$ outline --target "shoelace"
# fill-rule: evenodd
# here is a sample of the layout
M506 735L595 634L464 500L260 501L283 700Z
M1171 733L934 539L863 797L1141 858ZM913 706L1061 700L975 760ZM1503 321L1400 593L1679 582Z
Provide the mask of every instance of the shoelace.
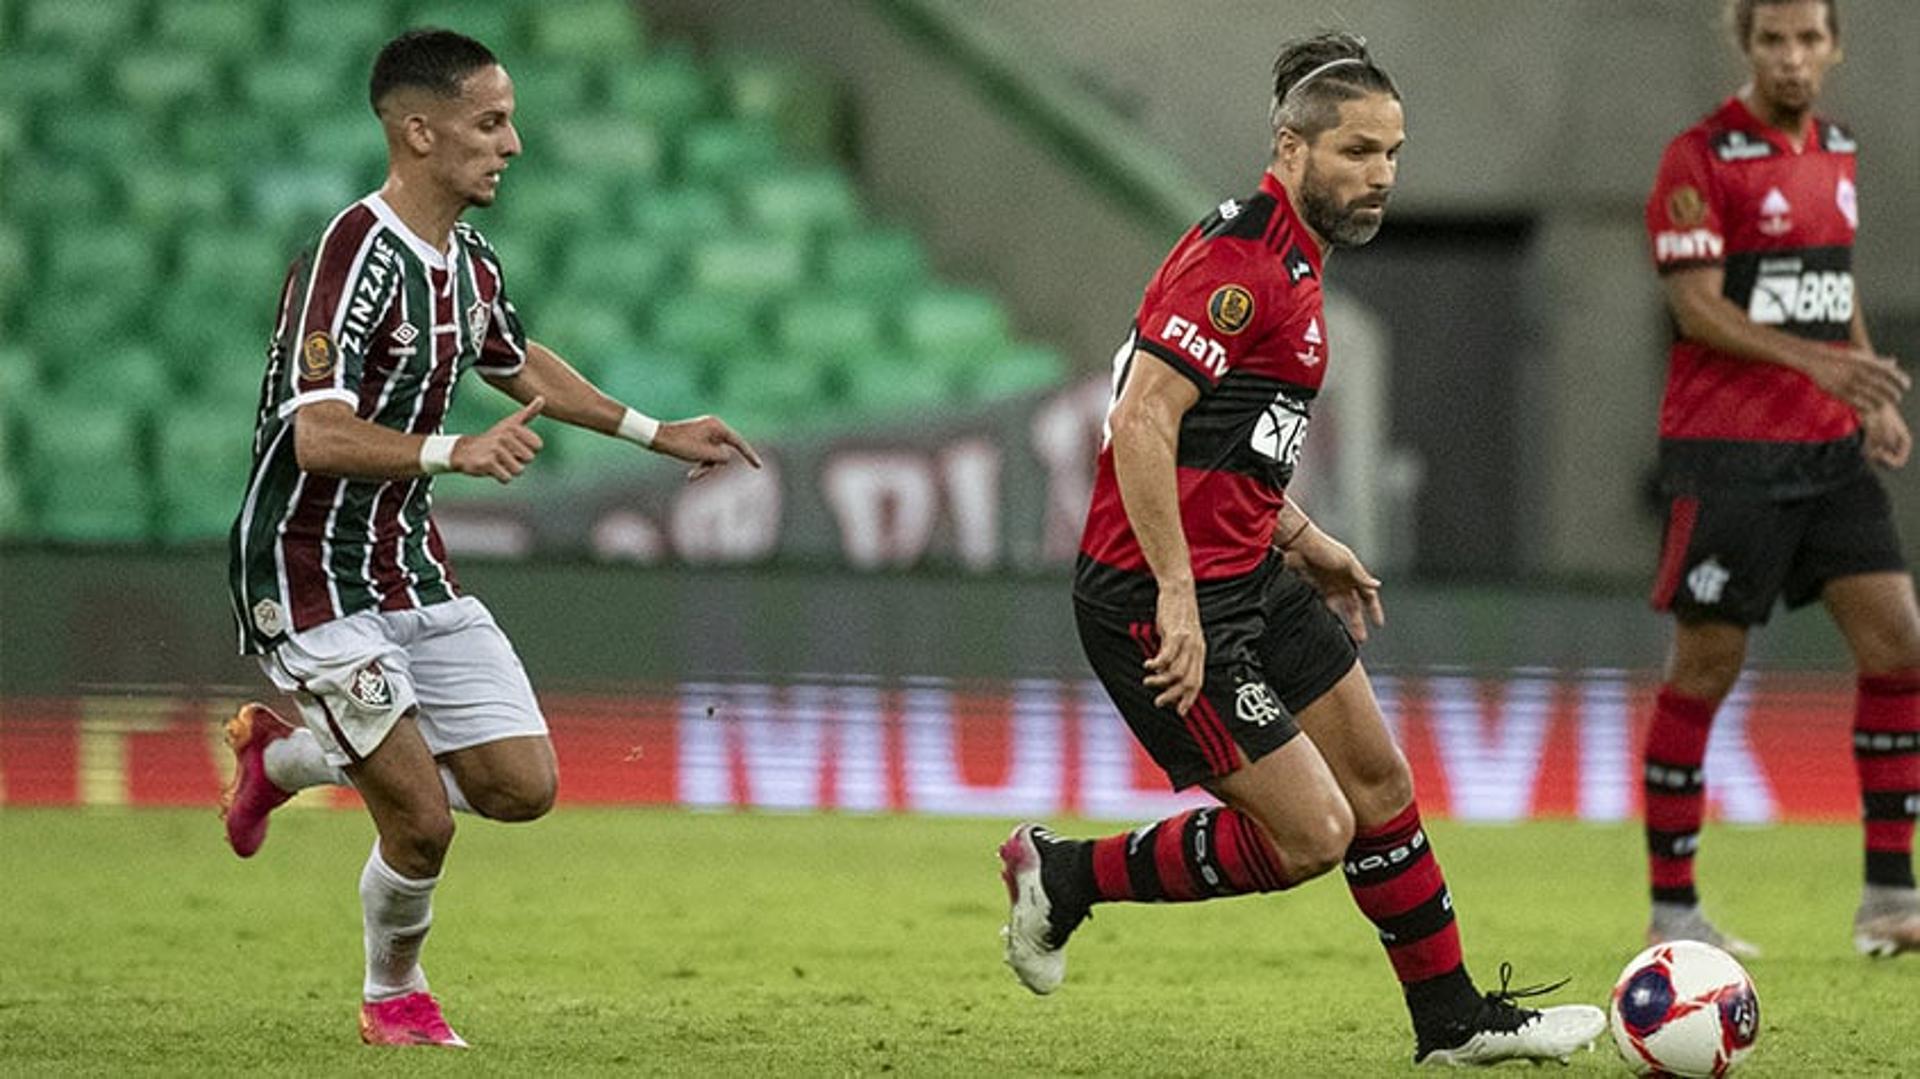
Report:
M1516 988L1510 986L1513 969L1511 962L1502 961L1500 968L1500 989L1484 994L1484 1002L1499 1017L1512 1025L1510 1029L1516 1029L1537 1015L1537 1011L1520 1006L1514 1002L1522 999L1540 996L1556 991L1570 982L1570 977L1554 982Z

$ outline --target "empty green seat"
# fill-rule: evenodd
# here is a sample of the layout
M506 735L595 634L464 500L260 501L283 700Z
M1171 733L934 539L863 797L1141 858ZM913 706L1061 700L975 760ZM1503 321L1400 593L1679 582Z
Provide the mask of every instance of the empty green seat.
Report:
M623 64L610 68L607 73L609 101L615 111L634 120L648 123L661 130L676 131L707 112L709 107L709 91L706 79L695 60L683 50L653 54L641 63Z
M360 95L345 96L344 87L356 85L363 77L362 72L350 72L344 57L331 54L296 54L264 54L242 67L238 77L243 100L256 111L273 116L301 115L323 101L336 103L344 110L348 106L370 126L377 126L377 119L362 107Z
M601 234L566 245L560 287L565 294L595 301L618 304L630 310L645 308L664 290L673 267L671 258L659 247L634 238Z
M573 116L598 103L591 70L577 63L530 59L507 67L514 84L516 122L522 129L523 138L532 137L529 152L536 152L540 139L568 121Z
M119 170L120 184L125 197L125 208L130 221L148 230L148 238L158 237L177 226L224 223L235 219L240 209L228 185L226 174L218 170L157 164L150 161L124 162Z
M706 121L694 125L685 132L679 148L678 173L688 184L732 186L756 177L779 165L780 153L776 137L767 128L728 121Z
M155 535L168 542L213 541L226 536L243 499L250 466L250 424L247 415L221 415L199 403L157 417L154 426L154 468L158 499Z
M144 340L131 343L68 341L63 348L50 352L50 394L75 399L116 401L144 410L172 397L172 386L167 367L158 348Z
M717 367L719 386L716 411L724 416L730 406L737 406L737 410L781 414L797 421L820 412L825 398L827 370L824 364L810 357L796 356L739 358Z
M36 411L24 415L28 465L36 495L36 532L45 538L72 541L139 541L148 537L151 505L139 415L135 409L104 400L47 399Z
M638 337L630 309L623 305L584 299L562 292L543 306L534 336L591 378L598 372L606 357L616 350L629 347Z
M952 385L946 372L897 353L869 356L865 362L845 367L847 404L867 416L869 422L884 423L947 406L951 403Z
M721 61L721 84L727 110L738 120L758 124L775 133L786 150L809 159L827 159L840 143L841 125L838 94L830 83L801 68L757 56L737 56Z
M112 170L141 166L151 167L159 156L151 120L136 113L109 107L56 107L50 104L39 109L34 121L35 141L51 158Z
M689 254L688 276L693 288L742 297L761 299L792 291L803 281L806 270L806 249L801 241L792 238L735 235L716 237L697 244Z
M407 27L437 27L450 29L478 40L503 57L522 50L515 48L519 20L513 7L505 2L476 2L472 0L448 0L444 2L424 4L414 9L406 21ZM513 73L512 60L508 57L509 73Z
M836 236L827 241L823 268L827 283L837 290L879 297L892 296L921 287L928 274L926 256L917 239L910 233L900 230L876 230Z
M176 50L143 50L122 55L114 65L113 74L114 84L122 99L132 106L150 112L159 113L196 104L214 103L218 86L217 73L208 59L195 53Z
M48 281L56 288L107 288L137 290L150 286L157 269L158 257L147 235L120 226L76 225L50 233L46 242Z
M9 164L4 191L0 198L10 218L16 221L35 221L98 220L109 207L108 186L104 174L92 168L76 165L61 165L29 158Z
M652 342L661 349L709 358L730 357L763 348L757 308L741 297L722 293L695 293L664 297L653 305Z
M276 305L288 267L296 253L260 231L244 229L195 230L182 235L173 281L174 290L219 297L229 304L255 303L270 310Z
M750 180L744 184L741 195L749 220L761 230L772 233L803 233L845 232L858 224L861 214L858 198L843 174L835 169L809 169L774 174Z
M317 231L364 192L351 169L339 166L319 167L273 166L254 173L248 180L248 198L256 220L264 227L276 234Z
M395 16L398 8L387 0L329 0L325 3L289 3L282 8L282 52L298 56L334 56L349 64L359 85L364 86L377 50L398 31ZM323 93L333 88L320 88Z
M31 407L45 389L39 361L35 354L16 345L0 345L0 414L11 408L16 411ZM0 459L5 456L6 440L0 438Z
M340 173L350 181L353 199L378 187L387 172L387 148L381 124L371 113L355 109L339 111L296 125L298 148L305 164L319 171Z
M858 297L844 296L812 296L791 301L780 310L775 319L775 341L781 354L835 357L875 353L881 348L882 320L876 306Z
M156 13L155 26L159 39L173 46L223 57L251 58L267 47L269 5L249 0L163 0Z
M986 400L1047 389L1060 385L1066 380L1067 367L1058 353L1045 347L1026 345L1013 345L962 372L960 380L962 386L975 400Z
M23 292L29 277L30 265L28 248L24 236L17 230L0 221L0 316L4 316L6 305Z
M591 229L617 206L605 186L584 177L569 177L550 161L527 165L523 174L520 166L514 166L503 176L500 195L495 206L472 218L478 228L490 235L497 219L501 230L550 247ZM515 273L513 265L506 266L510 278Z
M637 56L645 46L644 29L632 3L627 0L576 0L568 3L535 5L531 15L531 43L536 51L546 56L571 60L596 57L625 58Z
M915 354L942 360L979 357L997 352L1007 341L1007 318L1002 306L991 297L981 293L959 290L934 290L908 298L899 313L901 341Z
M612 351L600 369L599 384L606 393L622 402L663 420L684 418L711 410L711 390L708 384L709 362L694 353L671 351L654 346L638 345Z
M139 25L141 5L123 0L34 0L24 11L23 39L31 43L85 50L104 51L115 49L132 40Z
M270 116L249 112L199 110L181 117L175 129L176 158L180 163L212 166L240 172L287 159L282 121Z
M676 186L641 192L625 204L626 213L634 228L645 241L670 248L680 248L725 230L731 225L725 197L710 189L688 186Z
M664 150L659 134L651 126L612 114L593 114L574 117L551 127L544 137L543 151L551 156L554 162L571 170L607 177L625 187L646 187L663 172Z
M136 328L137 317L145 301L145 293L128 290L106 290L92 287L63 289L38 288L34 303L22 306L16 317L19 321L22 340L38 349L65 349L81 343L113 340Z

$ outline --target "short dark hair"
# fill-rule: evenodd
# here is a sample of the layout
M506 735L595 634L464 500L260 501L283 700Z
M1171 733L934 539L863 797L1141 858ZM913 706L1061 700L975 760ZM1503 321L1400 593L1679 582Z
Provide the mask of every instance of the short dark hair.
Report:
M1339 104L1370 94L1384 93L1399 101L1401 96L1391 77L1373 60L1362 37L1345 31L1329 31L1283 43L1273 66L1274 81L1270 120L1276 138L1283 128L1292 130L1310 142L1339 123Z
M1736 36L1736 42L1742 51L1746 50L1751 37L1756 7L1799 2L1804 0L1729 0L1728 18ZM1827 30L1837 42L1840 35L1839 20L1837 8L1838 0L1813 0L1826 4Z
M419 87L443 97L456 97L460 92L461 83L475 71L499 63L494 54L482 42L450 30L429 27L408 29L382 47L374 64L370 80L369 101L377 114L381 103L390 92L403 87Z

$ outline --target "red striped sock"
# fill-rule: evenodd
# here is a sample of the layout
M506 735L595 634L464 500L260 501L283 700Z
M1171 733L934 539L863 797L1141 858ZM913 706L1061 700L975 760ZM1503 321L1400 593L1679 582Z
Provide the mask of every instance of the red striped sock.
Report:
M1214 806L1187 811L1136 830L1091 841L1086 870L1077 890L1091 901L1178 902L1283 890L1295 882L1270 838L1253 819L1229 807Z
M1710 729L1719 701L1685 696L1669 686L1660 687L1644 750L1643 787L1645 806L1645 831L1653 900L1657 902L1695 904L1694 860L1705 809L1704 760Z
M1920 814L1920 671L1901 671L1883 675L1864 675L1859 678L1854 731L1854 757L1862 795L1866 872L1868 884L1914 888L1912 853L1916 814Z
M1412 803L1385 824L1357 833L1346 854L1344 868L1349 888L1358 907L1376 927L1399 981L1408 986L1453 976L1463 971L1462 951L1450 895L1421 823L1417 805Z

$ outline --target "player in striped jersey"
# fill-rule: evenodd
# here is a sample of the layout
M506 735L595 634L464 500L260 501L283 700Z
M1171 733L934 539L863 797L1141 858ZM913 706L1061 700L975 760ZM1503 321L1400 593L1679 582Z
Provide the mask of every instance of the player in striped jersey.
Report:
M1459 1066L1566 1058L1605 1029L1605 1014L1588 1004L1529 1009L1514 1002L1554 987L1508 990L1479 994L1465 964L1451 895L1421 822L1408 766L1388 731L1354 646L1381 617L1378 579L1285 497L1330 360L1320 286L1329 252L1368 243L1383 222L1405 136L1400 94L1357 36L1329 33L1285 45L1274 66L1271 161L1254 195L1226 201L1184 236L1153 277L1115 364L1114 395L1073 586L1076 621L1089 662L1131 729L1177 790L1199 785L1222 801L1106 838L1067 840L1036 824L1020 824L1000 849L1010 904L1005 959L1032 992L1051 993L1064 977L1064 945L1098 902L1190 902L1286 890L1340 865L1356 904L1377 929L1412 1018L1416 1063Z
M231 589L243 652L257 655L271 681L298 702L303 724L296 729L259 704L248 704L227 726L237 768L222 802L229 842L243 858L259 849L271 811L303 786L351 782L367 804L379 836L361 877L367 955L361 1033L368 1043L464 1045L444 1019L417 963L456 808L499 820L535 820L552 805L558 777L546 725L518 657L482 603L462 594L429 511L431 476L449 471L511 483L542 448L529 422L539 415L632 441L692 464L692 479L739 459L759 467L753 450L716 417L660 423L604 395L553 352L527 338L506 291L501 261L479 232L458 219L467 207L492 205L504 170L520 150L511 79L485 45L447 30L414 30L385 45L374 65L369 98L389 140L390 170L383 188L338 213L286 277L256 421L252 475L231 536ZM459 379L469 368L524 406L483 433L441 433Z

